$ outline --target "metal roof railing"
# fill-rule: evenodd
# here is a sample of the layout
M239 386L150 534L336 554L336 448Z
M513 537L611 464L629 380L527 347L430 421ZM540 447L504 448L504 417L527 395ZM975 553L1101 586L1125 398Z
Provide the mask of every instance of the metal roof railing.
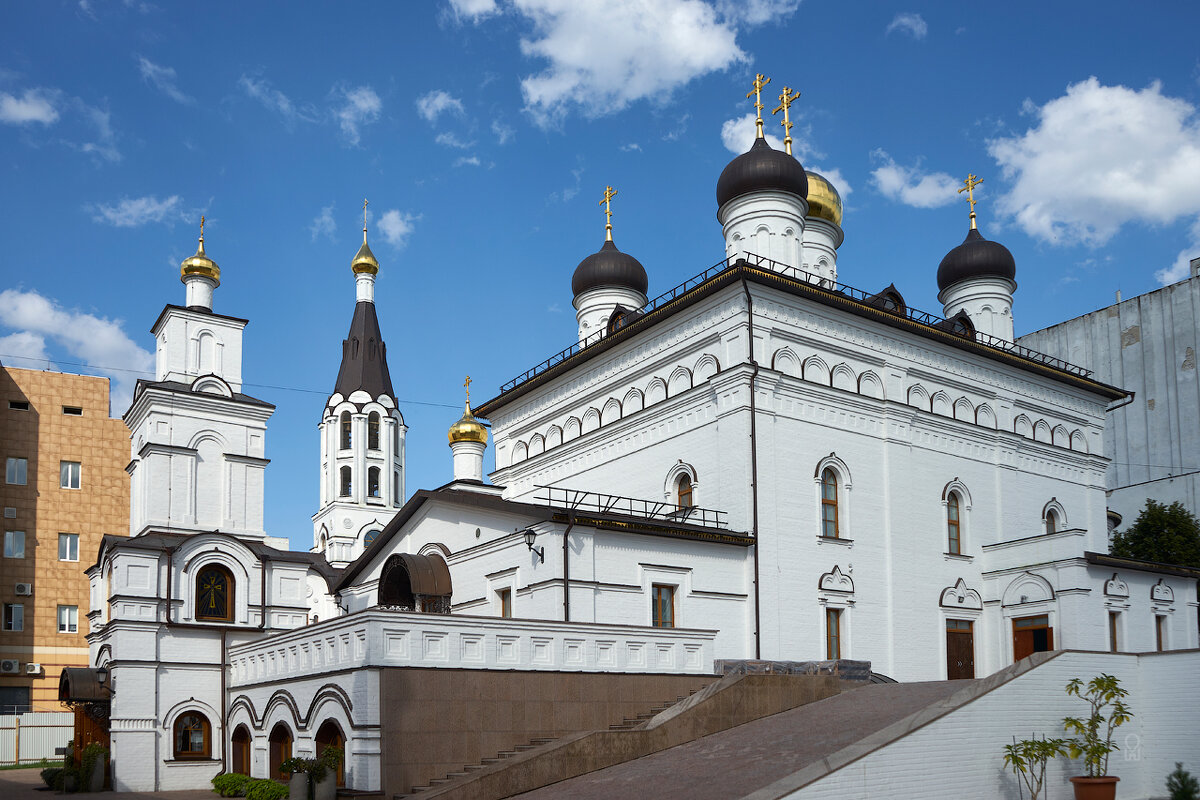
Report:
M660 501L647 500L551 486L537 485L541 493L534 498L548 505L574 511L580 511L604 514L617 514L654 520L666 523L682 523L713 528L728 528L726 512L692 506L686 507Z

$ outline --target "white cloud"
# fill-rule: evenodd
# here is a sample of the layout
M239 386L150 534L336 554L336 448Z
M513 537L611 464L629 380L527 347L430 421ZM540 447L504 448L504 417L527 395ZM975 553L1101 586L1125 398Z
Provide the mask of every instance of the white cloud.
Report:
M748 151L753 144L756 137L756 122L757 118L755 113L750 113L743 116L725 121L722 126L721 137L723 145L731 152L739 155ZM782 140L764 131L768 144L778 150L783 150L784 146Z
M1026 108L1037 123L1022 134L988 141L988 149L1012 188L997 201L1000 212L1013 218L1025 232L1046 242L1104 245L1125 223L1136 222L1164 225L1200 214L1200 122L1196 107L1184 100L1163 95L1157 82L1139 91L1121 86L1103 86L1093 77L1067 87L1066 94L1040 106L1027 101Z
M333 111L338 122L343 133L351 145L357 145L360 140L360 127L378 120L382 107L382 102L374 90L368 86L353 88L345 88L336 89L335 94L341 101L341 105Z
M520 44L523 55L548 62L544 71L521 80L526 110L540 126L557 124L571 107L593 117L619 111L634 101L649 98L661 100L673 90L701 76L746 60L746 54L737 46L735 22L719 20L713 7L699 0L611 0L602 4L573 0L512 0L512 7L533 24L533 34L522 38Z
M57 121L60 115L59 111L56 107L59 95L57 91L38 88L24 90L20 98L0 91L0 123L15 125L22 125L32 123L39 123L43 125L50 125Z
M35 344L34 337L47 338L57 343L94 370L113 379L111 398L112 408L120 412L129 406L136 377L148 375L153 365L153 354L136 345L123 330L123 321L99 317L79 311L66 311L54 301L35 292L9 289L0 293L0 324L17 331L17 336L26 334L23 339L27 346ZM13 335L3 341L13 341Z
M181 91L176 84L176 71L172 68L155 64L144 57L139 57L139 69L143 80L154 85L159 90L175 101L181 104L189 105L195 103L195 99Z
M46 342L43 336L27 331L22 331L0 338L0 360L11 366L33 369L41 369L53 367L46 350ZM22 361L31 363L12 364L12 359L18 359Z
M475 156L468 157L461 157L456 160L453 165L456 167L465 166L480 166L481 162L479 158Z
M406 244L408 236L413 232L414 223L420 219L420 215L409 214L393 209L384 212L378 221L377 226L386 241L397 248L401 248Z
M1191 259L1200 256L1200 217L1190 227L1188 236L1189 244L1185 249L1181 250L1171 266L1155 271L1155 278L1164 286L1190 277L1191 273L1190 265Z
M889 35L894 31L899 31L908 34L918 41L926 38L928 31L928 25L921 15L916 13L898 13L886 28L885 35Z
M875 149L871 157L882 165L871 172L873 185L887 198L918 208L934 208L944 206L955 201L960 182L950 175L941 172L923 173L918 164L911 167L899 165L883 149Z
M284 118L286 124L293 125L297 120L313 122L314 116L311 110L298 107L295 103L282 92L272 87L270 83L264 79L242 75L237 83L249 97L257 101L270 111L277 113Z
M333 241L336 230L336 222L333 216L334 204L322 208L320 212L314 219L310 227L312 241L316 241L318 237L325 236Z
M172 222L190 218L190 214L184 210L182 198L176 194L160 201L156 196L145 196L137 198L122 198L116 205L100 204L85 205L85 210L92 212L94 221L106 223L115 227L137 227L150 223Z
M642 148L639 144L635 142L631 142L620 146L620 151L625 152L642 152Z
M578 195L581 189L581 184L582 176L585 171L582 167L570 170L574 181L573 185L566 187L559 192L551 192L550 200L565 203L571 200Z
M470 149L475 146L475 142L461 140L454 134L447 132L439 133L435 138L435 142L441 145L458 149Z
M448 93L440 89L431 91L419 97L415 103L419 115L429 123L435 123L440 115L447 112L462 116L465 112L462 102Z
M80 111L96 129L96 141L82 143L74 146L82 152L91 154L109 162L117 162L121 160L121 155L116 146L116 137L111 124L111 112L102 109L90 106L76 99L75 103Z
M498 120L494 120L491 125L491 129L496 138L498 144L503 145L510 141L515 135L515 131L512 127L505 124Z
M450 7L456 17L460 19L468 19L476 23L489 16L499 13L499 9L496 0L449 0Z
M800 5L800 0L718 0L717 7L723 17L741 22L749 26L758 26L779 18L792 15Z

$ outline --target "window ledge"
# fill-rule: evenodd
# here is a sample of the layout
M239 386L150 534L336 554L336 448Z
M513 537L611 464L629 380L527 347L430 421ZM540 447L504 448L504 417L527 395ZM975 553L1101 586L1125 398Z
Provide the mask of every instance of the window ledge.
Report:
M162 763L175 765L188 764L194 764L205 765L218 764L222 761L216 758L208 757L203 757L189 758L180 758L164 759Z
M817 539L819 544L828 544L839 545L849 547L853 545L854 540L846 538L836 537L829 537L821 535L817 537Z
M964 554L947 553L949 552L943 554L945 560L949 561L953 560L956 561L973 562L975 556Z

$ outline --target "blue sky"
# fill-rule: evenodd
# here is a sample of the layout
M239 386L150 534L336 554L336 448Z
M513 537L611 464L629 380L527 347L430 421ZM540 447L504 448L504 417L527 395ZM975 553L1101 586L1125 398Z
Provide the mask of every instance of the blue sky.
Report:
M771 76L771 99L786 85L803 92L793 109L797 155L838 184L847 204L838 278L852 286L876 290L894 281L912 306L939 313L934 276L938 262L967 233L967 207L955 190L969 171L981 176L980 228L1013 251L1018 268L1017 333L1035 330L1186 276L1187 258L1200 254L1200 7L1186 2L1155 4L1136 14L1112 2L1026 4L683 0L443 0L427 3L169 3L74 0L3 5L0 15L0 360L9 365L110 375L119 415L137 374L151 368L149 327L164 304L183 302L178 263L194 251L199 216L208 215L207 250L223 269L214 310L249 319L244 362L245 390L278 405L268 435L267 529L307 549L317 494L317 424L355 303L349 263L359 245L362 198L371 200L373 248L381 263L377 300L395 388L408 426L409 490L440 485L452 477L445 430L458 416L467 372L481 401L508 380L573 342L576 330L569 285L576 264L603 243L601 193L611 183L616 243L647 266L652 297L703 270L724 256L713 191L720 170L754 135L747 92L755 71Z

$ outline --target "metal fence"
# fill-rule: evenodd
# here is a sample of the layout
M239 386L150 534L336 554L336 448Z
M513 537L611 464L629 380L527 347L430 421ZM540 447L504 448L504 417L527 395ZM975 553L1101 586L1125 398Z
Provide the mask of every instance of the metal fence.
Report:
M56 749L64 747L74 736L74 715L70 712L29 712L18 714L0 715L0 765L12 765L22 763L37 763L45 759L54 760L62 756L56 756Z

